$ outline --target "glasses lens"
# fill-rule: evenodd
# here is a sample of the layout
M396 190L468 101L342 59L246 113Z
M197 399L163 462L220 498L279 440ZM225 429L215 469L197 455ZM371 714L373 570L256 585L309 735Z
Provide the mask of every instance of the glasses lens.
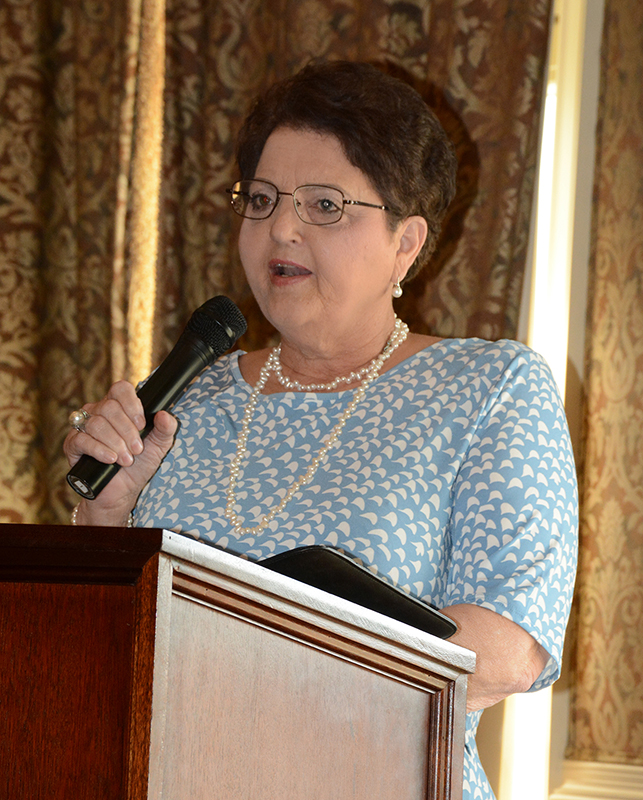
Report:
M316 185L307 185L297 188L293 195L298 215L305 222L317 225L323 225L335 223L342 217L344 204L343 203L344 197L341 191L331 187Z
M254 219L262 219L268 217L274 209L278 198L278 191L275 186L267 182L254 180L246 180L235 183L232 189L232 206L234 211L241 216Z

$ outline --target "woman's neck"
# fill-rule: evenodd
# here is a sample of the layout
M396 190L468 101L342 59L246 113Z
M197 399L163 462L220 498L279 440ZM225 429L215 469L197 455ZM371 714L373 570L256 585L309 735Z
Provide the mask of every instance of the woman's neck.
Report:
M382 347L372 358L358 361L354 358L331 362L338 365L338 371L333 372L316 370L314 375L302 374L289 370L284 366L284 373L287 377L298 381L302 384L329 382L338 377L355 372L372 361L384 347L384 341ZM383 374L414 354L439 341L439 338L415 334L409 334L406 340L393 354L383 367ZM270 354L270 350L267 349L244 354L241 358L239 364L243 377L250 385L254 386L258 380L260 371ZM287 390L273 373L265 386L262 393L266 394L281 393ZM343 384L335 390L351 389L359 385L359 380L348 384ZM331 360L324 361L330 369ZM303 364L309 364L307 359Z
M304 384L329 382L343 376L358 372L371 363L382 351L388 339L388 335L377 339L364 347L338 347L331 350L320 350L316 353L294 347L286 340L282 341L280 351L280 360L283 373L290 379Z

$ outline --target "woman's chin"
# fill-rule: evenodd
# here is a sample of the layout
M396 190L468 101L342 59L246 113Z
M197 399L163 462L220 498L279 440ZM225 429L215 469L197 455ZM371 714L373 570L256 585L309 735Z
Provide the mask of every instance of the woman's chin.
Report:
M270 273L270 283L274 288L287 290L290 289L296 289L309 282L312 277L312 273L308 272L294 275L288 275L277 273Z
M270 303L263 311L264 315L283 337L294 343L298 342L303 343L320 338L325 338L324 332L328 329L329 321L329 315L322 305L317 306L312 303L299 300L294 295L286 302Z
M267 287L263 287L263 291L253 291L254 296L264 315L276 328L281 329L282 324L296 325L307 320L315 307L323 308L322 303L317 304L314 300L314 294L311 290L310 278L299 278L279 279L271 280Z

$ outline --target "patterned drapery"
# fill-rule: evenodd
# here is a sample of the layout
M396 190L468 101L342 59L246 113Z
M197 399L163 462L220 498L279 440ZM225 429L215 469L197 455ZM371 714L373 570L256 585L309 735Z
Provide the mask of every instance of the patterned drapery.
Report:
M150 216L140 199L141 191L151 185L156 196L159 188L149 176L149 144L154 142L153 125L140 110L141 86L145 89L145 107L156 92L159 103L159 132L162 126L162 75L164 40L158 57L159 10L164 12L164 0L132 0L123 3L71 0L7 0L0 8L0 422L0 440L3 456L0 466L0 521L54 522L67 520L73 499L64 479L67 468L61 452L69 411L104 394L113 380L132 375L131 309L145 292L144 277L155 270L143 257L150 251ZM161 83L154 89L140 72L153 61L156 52ZM156 231L156 212L151 221Z
M121 109L129 30L125 4L82 4L68 0L29 2L6 2L0 7L0 432L2 451L0 469L0 520L30 522L65 519L69 505L60 450L69 410L104 391L111 378L112 351L122 346L122 325L112 326L111 296L116 249L114 222L116 216Z
M232 157L234 134L254 94L315 56L371 60L410 79L435 107L456 144L460 160L459 191L432 267L407 288L397 310L417 331L496 338L515 334L530 215L551 0L407 0L166 0L126 0L5 0L0 8L0 342L0 519L4 521L64 521L73 499L64 482L65 466L60 450L69 410L101 395L114 378L140 378L135 358L148 333L132 335L142 300L154 325L154 361L163 357L194 308L212 294L227 293L247 312L250 324L244 347L263 343L271 334L253 308L235 255L235 229L223 190L235 178ZM158 241L149 242L151 208L143 215L139 201L154 184L154 168L147 160L159 145L148 100L159 91L158 32L165 25L164 133Z
M593 226L592 287L588 321L587 402L581 524L581 554L578 579L578 624L569 757L574 760L643 765L643 123L643 6L639 0L606 0L603 38Z

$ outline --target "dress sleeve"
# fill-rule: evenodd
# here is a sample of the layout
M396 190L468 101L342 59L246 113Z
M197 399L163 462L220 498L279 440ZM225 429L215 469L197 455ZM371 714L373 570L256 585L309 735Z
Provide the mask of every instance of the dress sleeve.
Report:
M453 506L450 524L451 558L447 591L449 604L470 603L490 609L524 627L550 654L549 662L531 689L535 690L551 684L559 675L564 636L572 599L577 557L577 530L578 508L576 474L565 414L551 372L542 357L520 345L479 412L468 449L454 485Z

